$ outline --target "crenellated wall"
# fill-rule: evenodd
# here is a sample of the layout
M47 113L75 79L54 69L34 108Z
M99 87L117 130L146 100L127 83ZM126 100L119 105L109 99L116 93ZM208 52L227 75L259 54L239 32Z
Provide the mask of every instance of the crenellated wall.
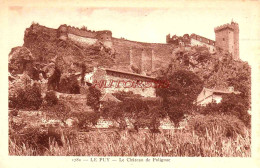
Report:
M239 58L239 25L236 23L232 21L230 24L225 24L221 26L219 26L214 29L215 33L216 42L216 46L223 49L223 50L227 51L232 54L233 58L233 59L238 60Z
M112 36L112 32L108 30L100 31L94 31L88 30L85 28L80 29L75 27L65 25L61 25L58 29L58 38L62 40L66 40L69 39L83 46L93 45L94 44L98 42L102 43L106 48L112 48L112 40L111 42Z

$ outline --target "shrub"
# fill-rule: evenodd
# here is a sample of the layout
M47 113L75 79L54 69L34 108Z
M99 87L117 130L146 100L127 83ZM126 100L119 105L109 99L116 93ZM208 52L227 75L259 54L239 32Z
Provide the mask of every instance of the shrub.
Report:
M19 89L17 93L17 96L12 99L13 106L16 108L21 109L27 109L38 110L41 105L43 100L41 96L41 90L39 86L35 84L36 85L31 86L31 85L26 86L25 89Z
M69 119L67 118L71 117L71 110L69 106L68 106L66 102L62 101L60 101L55 105L51 106L45 105L40 109L45 112L46 116L50 117L51 118L59 119L60 120L64 123L65 123L66 119Z
M234 116L225 115L221 115L215 114L217 115L205 115L207 116L202 115L198 115L192 116L188 123L188 130L194 130L197 135L201 136L205 136L210 135L216 137L220 136L225 137L236 137L237 134L244 136L245 136L245 132L246 128L243 122L241 122L238 118Z
M80 130L89 131L89 125L96 125L99 118L100 118L100 114L95 112L91 112L91 113L83 111L83 112L74 113L73 116L77 118L79 122L78 123L78 127Z
M46 93L45 100L47 105L50 106L56 105L58 103L58 99L54 91L50 91Z

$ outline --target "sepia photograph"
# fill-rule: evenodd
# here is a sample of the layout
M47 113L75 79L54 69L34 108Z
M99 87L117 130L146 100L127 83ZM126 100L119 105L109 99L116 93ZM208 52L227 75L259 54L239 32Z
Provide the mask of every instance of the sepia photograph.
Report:
M81 161L80 156L86 157L86 161L95 162L92 157L106 157L98 162L115 158L113 162L147 162L150 157L153 162L171 162L171 158L180 157L207 157L221 158L226 157L249 158L253 156L252 138L257 128L253 129L254 111L252 91L253 67L259 67L255 50L260 41L258 28L259 14L258 8L241 3L216 5L204 3L198 6L186 4L171 6L148 6L136 7L90 6L86 5L78 6L43 6L9 5L6 9L8 30L7 55L3 55L8 62L8 149L8 156L74 156L74 162Z
M23 31L23 44L19 46L13 46L8 56L9 102L9 155L28 155L117 156L200 156L204 157L215 156L219 157L232 156L247 157L251 155L250 149L251 133L250 95L251 91L251 68L240 53L240 48L239 40L243 40L238 19L228 17L223 19L231 21L218 24L222 19L212 21L206 33L194 34L199 31L197 27L193 30L192 22L185 33L180 35L180 28L186 26L181 20L177 20L178 26L174 23L174 19L169 17L172 21L168 28L157 26L153 28L154 23L147 21L145 29L147 33L166 32L156 35L162 40L147 42L134 40L135 35L127 37L115 37L112 29L106 30L110 27L117 27L114 31L120 30L124 34L122 26L127 18L146 19L149 15L158 14L174 16L175 12L170 10L152 9L83 9L74 10L80 14L84 15L85 22L74 20L74 25L67 23L52 27L40 22L35 18ZM88 27L93 27L87 18L95 18L97 14L105 16L95 22L107 22L111 20L105 17L115 14L121 15L114 19L122 18L122 21L110 22L111 26L100 23L96 23L102 30L93 30ZM12 12L28 12L27 8L9 7ZM34 13L43 10L31 8L29 12ZM145 35L143 41L150 41L151 37L147 40ZM62 10L54 13L62 14Z

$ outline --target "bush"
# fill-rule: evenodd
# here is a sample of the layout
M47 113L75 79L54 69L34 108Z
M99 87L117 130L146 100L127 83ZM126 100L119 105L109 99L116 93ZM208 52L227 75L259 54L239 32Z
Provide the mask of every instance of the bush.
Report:
M60 101L55 105L51 106L45 105L40 109L45 112L45 113L48 117L53 118L60 120L64 123L65 123L66 119L69 119L67 118L71 117L71 110L69 106L68 106L66 102L62 101Z
M95 112L91 112L91 113L83 111L83 112L74 113L73 116L77 118L79 122L78 123L78 127L80 130L89 131L89 125L96 125L99 118L100 118L100 114Z
M236 116L222 115L215 114L217 115L205 115L207 116L202 115L198 115L192 116L188 123L188 130L193 130L198 135L204 137L208 135L210 135L216 137L222 136L223 137L228 137L233 138L231 137L236 137L237 134L244 136L245 136L245 133L246 127L243 122L241 122Z
M58 103L58 99L54 91L50 91L48 92L47 92L45 97L46 105L51 106L56 105Z
M26 89L19 89L18 92L17 96L11 99L14 108L22 109L26 109L37 110L41 105L43 100L41 96L41 90L39 86L37 85L32 85L34 86L29 85L24 88Z

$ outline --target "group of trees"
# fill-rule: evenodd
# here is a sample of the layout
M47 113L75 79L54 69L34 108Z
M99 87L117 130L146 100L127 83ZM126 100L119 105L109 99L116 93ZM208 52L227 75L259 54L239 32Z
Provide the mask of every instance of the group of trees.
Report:
M172 73L166 73L159 80L166 80L170 82L169 88L156 88L156 94L162 99L152 100L154 101L144 99L140 96L124 92L120 92L113 94L122 102L106 102L102 103L102 108L100 109L99 99L101 95L99 90L93 87L90 88L88 103L94 109L99 112L102 117L118 122L121 128L126 128L126 118L136 129L144 127L148 127L152 130L158 129L160 119L168 116L175 126L179 126L179 123L188 115L199 113L206 115L217 115L222 114L231 116L235 116L245 123L245 125L250 126L250 115L247 113L250 107L250 103L248 94L249 92L248 87L244 87L240 86L240 94L232 94L224 95L223 98L222 103L217 104L215 103L211 103L205 107L198 107L196 104L197 95L202 91L204 83L197 75L190 71L184 70L178 70Z
M119 123L121 128L126 128L126 118L133 125L135 129L147 127L154 131L157 130L160 124L160 119L164 118L167 116L173 121L176 126L178 126L179 122L184 119L186 114L190 114L196 109L194 102L196 100L197 96L202 89L203 83L198 76L191 72L183 70L179 70L171 74L164 74L166 75L159 80L166 80L171 82L169 88L156 88L156 94L162 98L158 99L150 100L145 99L140 96L132 94L128 92L122 92L114 93L114 96L118 98L121 102L102 102L102 108L99 110L102 117L113 120ZM99 89L90 86L88 100L88 104L96 111L98 111L100 105L99 99L101 95Z

